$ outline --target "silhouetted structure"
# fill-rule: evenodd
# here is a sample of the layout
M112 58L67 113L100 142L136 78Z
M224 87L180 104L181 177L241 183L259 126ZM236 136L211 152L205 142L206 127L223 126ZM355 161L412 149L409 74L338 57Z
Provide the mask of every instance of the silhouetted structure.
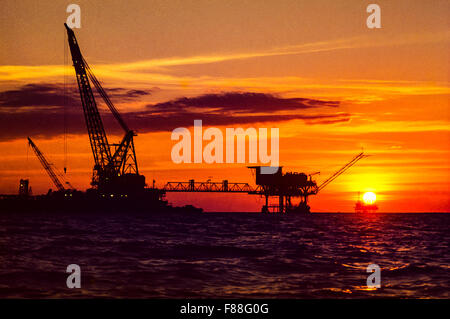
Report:
M358 195L358 200L355 205L354 210L355 208L355 213L373 213L377 211L378 210L378 206L374 203L370 204L365 203L362 199L361 201L360 192Z
M29 180L27 179L21 179L19 185L19 197L27 197L31 195L31 187L29 187Z
M164 198L165 190L154 188L146 188L145 177L139 174L133 139L136 133L129 128L109 98L82 55L73 31L65 23L73 64L75 71L87 129L94 160L94 165L91 183L92 187L85 192L74 190L66 190L47 160L30 138L27 139L58 190L54 192L50 191L46 195L32 196L24 196L27 194L28 180L26 180L26 184L21 182L20 195L0 195L0 210L29 211L49 211L68 210L81 212L86 211L126 211L130 210L147 211L177 211L198 212L202 210L189 205L182 207L171 207ZM91 81L125 133L120 144L109 144L91 86Z
M65 24L67 32L69 45L72 57L73 64L76 74L85 120L95 164L94 165L92 180L91 185L101 193L110 194L118 193L125 194L143 191L145 186L145 177L139 174L134 145L134 138L137 134L129 128L109 98L82 55L73 31ZM119 144L109 144L93 92L91 88L90 81L93 83L98 93L106 104L113 115L124 131L124 136L122 140ZM115 148L114 152L111 147Z
M299 213L310 213L310 207L308 204L308 197L312 195L316 195L325 187L361 159L368 156L361 152L322 183L318 186L315 180L311 177L320 173L318 172L309 174L294 172L288 172L283 175L282 167L278 167L274 174L263 174L262 166L251 166L250 169L254 170L256 187L252 187L247 183L229 183L227 179L220 183L216 182L196 182L192 179L187 182L168 182L163 189L167 192L215 192L238 193L246 193L265 197L265 204L262 208L262 212L267 213L271 212L280 213L294 212ZM278 205L269 205L269 197L278 197ZM299 198L300 200L296 206L293 202L293 198Z
M28 139L29 144L32 148L39 160L45 170L58 190L59 191L64 192L65 188L62 183L57 176L53 169L51 165L47 160L44 155L31 139L29 136Z

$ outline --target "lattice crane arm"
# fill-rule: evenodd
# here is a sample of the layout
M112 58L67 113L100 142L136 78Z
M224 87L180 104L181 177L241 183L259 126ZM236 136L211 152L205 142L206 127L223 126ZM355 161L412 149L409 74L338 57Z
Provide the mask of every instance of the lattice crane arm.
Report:
M370 155L366 155L362 152L361 152L345 165L342 167L332 175L320 185L319 186L317 190L317 193L329 184L348 169L358 162L360 160L365 157L367 157Z
M48 174L52 181L59 191L64 191L65 189L63 185L55 173L50 163L48 162L43 154L30 138L31 137L28 137L28 141L33 150L37 156L42 165Z
M98 168L103 169L108 165L111 160L111 153L104 127L100 115L89 80L87 73L89 67L86 65L73 30L68 27L66 23L65 25L67 32L69 45L73 63L75 70L85 119L95 163Z

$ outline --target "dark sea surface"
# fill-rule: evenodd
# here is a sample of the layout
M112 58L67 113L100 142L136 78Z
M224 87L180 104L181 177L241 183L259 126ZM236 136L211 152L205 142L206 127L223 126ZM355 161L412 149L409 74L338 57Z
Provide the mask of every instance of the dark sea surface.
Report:
M133 213L22 213L18 214L0 212L0 297L5 298L203 298L356 298L389 297L412 298L449 298L449 241L450 214L382 214L360 215L352 214L268 215L245 213L155 213L151 214ZM81 268L81 289L67 289L66 284L66 266L77 263ZM367 266L374 263L381 267L381 289L370 289L366 286Z

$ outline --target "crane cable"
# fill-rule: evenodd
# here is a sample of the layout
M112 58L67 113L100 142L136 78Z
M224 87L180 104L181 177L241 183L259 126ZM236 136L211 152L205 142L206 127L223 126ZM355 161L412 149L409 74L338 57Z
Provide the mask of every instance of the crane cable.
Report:
M63 116L64 134L63 132L64 138L64 174L66 174L67 170L67 113L67 71L68 57L66 36L66 32L64 30L64 44L63 42L64 50L64 83L63 104Z
M29 166L29 149L30 145L27 143L26 161L26 176L29 178L30 171Z
M86 61L83 56L83 62L89 78L94 85L98 93L102 98L110 110L116 120L126 133L127 133L131 130L129 128L123 119L121 115L114 105L96 77Z

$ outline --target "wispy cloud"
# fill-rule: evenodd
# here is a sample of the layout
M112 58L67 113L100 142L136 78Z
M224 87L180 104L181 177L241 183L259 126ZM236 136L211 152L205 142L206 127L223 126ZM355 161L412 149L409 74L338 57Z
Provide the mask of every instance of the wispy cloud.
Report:
M98 64L94 67L97 71L101 71L102 75L114 77L116 73L135 71L144 72L152 71L156 73L167 67L189 65L217 63L228 61L276 56L304 54L349 49L353 49L373 47L380 47L404 45L420 43L424 43L449 42L450 31L437 33L409 34L403 34L383 40L364 36L355 37L312 42L273 48L251 52L226 53L210 55L201 55L185 57L170 57L158 59L152 59L133 62L105 64ZM64 74L64 66L58 65L30 66L12 65L0 66L0 80L13 80L60 76Z
M388 40L384 39L380 41L371 37L362 36L356 37L313 42L286 46L251 52L210 55L202 55L186 57L174 57L134 62L114 65L118 71L135 71L153 69L159 69L165 67L188 65L217 63L234 60L239 60L274 56L293 55L323 52L349 49L353 49L373 47L383 47L397 45L404 45L421 43L448 42L449 38L450 32L440 32L442 33L404 34L399 37L393 37Z

